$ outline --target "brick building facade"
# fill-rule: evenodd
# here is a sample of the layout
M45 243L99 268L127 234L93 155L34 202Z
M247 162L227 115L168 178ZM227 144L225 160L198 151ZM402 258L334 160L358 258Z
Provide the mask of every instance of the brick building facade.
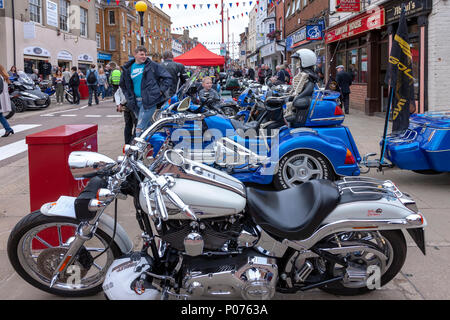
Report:
M140 17L130 2L128 6L122 2L118 5L112 2L109 4L103 2L96 5L97 11L97 26L96 30L97 46L99 53L99 57L100 63L104 64L113 62L118 65L124 65L133 55L134 49L141 44L140 31ZM148 10L144 14L144 46L149 50L149 54L154 61L160 61L162 57L163 52L172 50L171 24L170 17L159 9L155 7L148 2Z

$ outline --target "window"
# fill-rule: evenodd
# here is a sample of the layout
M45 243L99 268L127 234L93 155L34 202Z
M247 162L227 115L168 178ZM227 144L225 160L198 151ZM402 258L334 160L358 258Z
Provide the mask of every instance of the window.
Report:
M290 15L291 8L291 4L289 4L286 12L286 17L287 19Z
M96 37L97 47L98 49L101 48L101 35L100 33L96 33Z
M59 28L64 31L68 32L69 31L68 20L68 16L69 2L65 0L60 0L59 3Z
M126 50L126 41L125 36L123 36L122 43L122 51L125 52Z
M127 20L127 32L130 36L131 34L131 29L132 31L131 25L131 21L129 20Z
M30 0L29 2L30 20L39 23L41 23L42 11L42 5L41 0Z
M82 8L80 8L80 35L86 37L88 34L88 12L86 9Z
M274 31L275 29L275 25L276 24L272 23L270 24L269 25L269 33Z
M131 41L129 41L128 44L128 54L131 55Z
M99 9L96 9L96 24L100 24L100 14Z
M151 16L149 13L148 17L148 21L147 19L148 25L147 27L149 28L146 28L150 30L151 28Z
M308 0L303 0L303 8L307 6L308 4Z
M109 18L108 23L110 25L115 25L115 12L111 10L112 11L108 11L108 20Z
M109 38L109 50L114 51L116 50L116 39L114 35L110 35Z
M295 11L299 10L301 6L301 0L296 0L296 4Z

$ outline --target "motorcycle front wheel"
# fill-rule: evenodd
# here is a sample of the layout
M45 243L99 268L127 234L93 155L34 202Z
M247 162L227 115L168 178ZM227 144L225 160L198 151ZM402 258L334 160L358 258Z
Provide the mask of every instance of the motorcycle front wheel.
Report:
M26 103L20 99L18 98L14 98L12 99L11 99L15 106L17 114L25 111L26 109Z
M122 254L118 246L105 232L98 227L93 238L85 242L73 264L67 268L66 274L61 276L52 288L49 287L53 272L57 267L68 249L70 242L73 238L79 222L75 219L55 216L46 216L38 210L22 218L12 231L8 240L7 250L9 259L15 271L26 281L33 286L39 289L55 295L67 297L80 297L94 295L102 291L102 285L107 271L112 262ZM111 242L109 249L97 259L92 260L107 248Z
M72 94L68 93L65 93L65 97L67 101L71 104L73 104L73 98Z

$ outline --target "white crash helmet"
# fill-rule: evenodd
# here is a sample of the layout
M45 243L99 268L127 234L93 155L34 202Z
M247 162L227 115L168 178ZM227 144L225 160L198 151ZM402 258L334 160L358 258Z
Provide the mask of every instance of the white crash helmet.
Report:
M308 49L300 49L291 57L295 58L299 58L301 62L301 67L304 68L312 67L312 66L316 65L317 61L317 57L315 53L312 50Z

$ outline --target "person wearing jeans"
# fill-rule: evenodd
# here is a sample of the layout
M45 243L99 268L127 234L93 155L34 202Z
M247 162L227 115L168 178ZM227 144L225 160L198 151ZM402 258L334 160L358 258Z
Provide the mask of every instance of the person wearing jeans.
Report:
M91 64L91 69L87 71L86 78L87 83L89 92L89 96L88 105L92 107L92 97L94 94L96 104L99 105L98 90L99 75L97 71L94 69L97 67L93 64L92 66Z
M147 49L142 46L138 46L134 53L135 58L131 60L123 66L123 70L120 82L120 86L126 99L128 108L136 114L138 118L136 130L137 137L152 124L151 118L156 109L156 106L164 102L168 95L167 93L172 83L172 77L168 71L162 66L150 60L147 56Z
M13 130L6 119L2 114L11 111L11 103L8 90L8 84L10 83L9 76L4 67L0 64L0 122L5 130L5 134L1 137L7 137L12 134L14 134Z
M102 96L102 100L104 100L106 95L106 89L108 84L107 81L107 77L103 69L100 69L99 71L98 84L98 94Z

